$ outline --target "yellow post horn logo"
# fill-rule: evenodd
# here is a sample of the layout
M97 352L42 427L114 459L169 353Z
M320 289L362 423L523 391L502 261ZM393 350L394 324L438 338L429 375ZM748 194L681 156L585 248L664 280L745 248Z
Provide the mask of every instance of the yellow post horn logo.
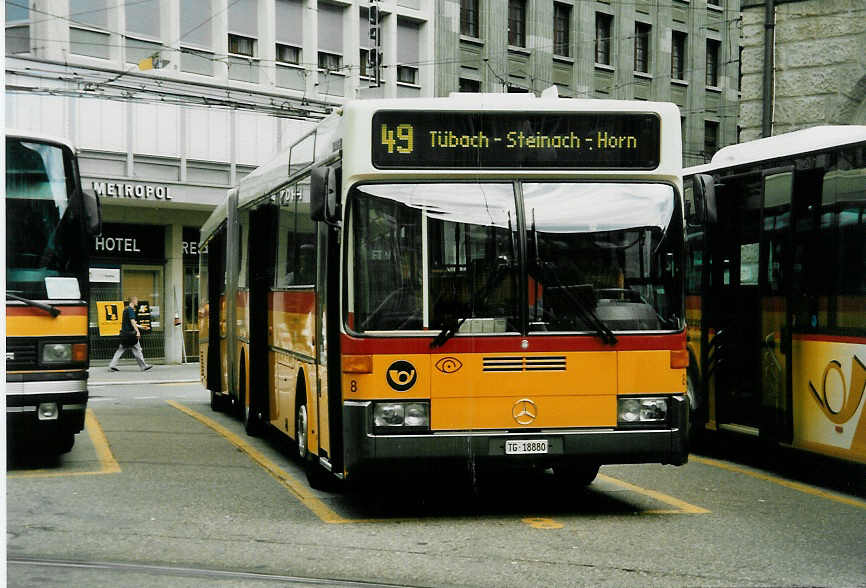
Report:
M851 381L850 388L846 389L846 379L840 362L836 360L830 361L824 371L822 382L822 392L820 395L810 380L809 387L815 400L827 418L836 425L842 425L852 418L860 404L866 388L866 367L855 354L852 361ZM844 395L841 407L836 409L831 405L827 397L827 379L831 370L837 371L842 383L842 388Z

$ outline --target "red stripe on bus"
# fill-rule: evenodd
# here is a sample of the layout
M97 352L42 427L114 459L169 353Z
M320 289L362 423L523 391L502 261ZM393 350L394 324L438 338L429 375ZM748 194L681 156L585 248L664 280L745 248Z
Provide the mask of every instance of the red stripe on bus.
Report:
M430 349L430 338L413 337L393 338L360 338L343 334L341 338L341 352L345 354L417 354L432 353L441 354L464 353L495 353L601 351L670 350L678 350L685 349L686 335L682 333L655 335L618 335L618 344L610 346L603 343L595 336L532 336L526 337L512 336L470 337L463 336L452 338L440 347ZM529 344L526 349L522 349L521 343L525 338Z
M293 313L310 313L314 311L316 298L314 291L282 291L280 292L272 292L269 297L268 305L270 311L286 312Z
M47 311L39 309L35 307L25 306L16 306L6 305L6 316L48 316ZM87 316L87 307L83 305L70 306L62 305L53 305L59 310L62 315L73 316Z
M793 334L792 336L793 340L824 342L847 343L856 344L866 344L866 336L862 336L858 337L854 336L841 336L825 334Z

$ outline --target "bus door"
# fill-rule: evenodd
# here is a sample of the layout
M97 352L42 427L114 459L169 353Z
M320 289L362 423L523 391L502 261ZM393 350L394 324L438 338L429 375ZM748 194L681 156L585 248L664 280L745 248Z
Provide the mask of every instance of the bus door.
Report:
M251 211L248 235L249 307L249 391L250 413L260 423L269 422L269 391L275 388L272 379L274 375L270 371L269 353L272 339L269 335L268 323L269 317L269 293L274 281L274 268L275 248L273 242L273 236L276 232L277 207L271 204L265 204Z
M223 384L222 354L221 350L224 345L224 328L222 324L221 312L224 302L222 298L225 292L225 233L222 231L208 243L208 314L207 369L206 380L207 388L214 392L222 392L225 388Z
M715 331L710 340L710 376L715 394L715 417L719 428L777 439L787 437L790 416L790 320L786 293L791 233L791 196L792 174L791 170L774 170L761 174L724 178L717 198L719 221L714 241L714 266L710 284L712 310L710 328Z
M706 325L709 330L707 377L715 396L715 420L719 428L757 433L760 417L760 350L761 344L759 278L759 270L762 202L761 175L722 178L717 188L718 221L711 242L713 262L708 295Z
M315 347L317 370L317 410L319 441L319 455L327 460L334 474L343 474L343 455L342 401L341 386L342 375L340 360L339 335L340 331L339 300L339 235L337 229L325 223L317 223L316 242L316 330Z

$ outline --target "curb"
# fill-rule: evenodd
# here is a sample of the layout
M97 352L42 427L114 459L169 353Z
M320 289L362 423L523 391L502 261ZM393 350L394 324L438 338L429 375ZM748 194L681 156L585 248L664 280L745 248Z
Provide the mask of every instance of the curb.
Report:
M182 383L200 383L200 379L179 379L157 380L143 380L139 379L135 380L113 381L97 380L99 381L88 380L88 387L94 386L127 385L142 385Z

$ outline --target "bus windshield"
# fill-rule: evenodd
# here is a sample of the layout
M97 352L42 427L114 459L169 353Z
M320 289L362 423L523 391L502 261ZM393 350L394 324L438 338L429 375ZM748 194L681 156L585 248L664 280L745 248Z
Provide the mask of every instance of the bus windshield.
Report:
M581 331L591 329L593 323L599 321L612 331L674 330L681 327L682 309L682 285L676 262L682 251L682 234L680 230L668 231L676 216L674 190L670 185L637 183L525 183L523 187L528 243L528 273L530 277L529 331Z
M59 146L11 138L6 140L6 279L7 293L30 299L45 299L51 297L46 288L46 278L81 278L87 253L80 224L74 221L75 213L70 200L68 187L73 184L69 180L63 152ZM79 288L72 288L80 294Z
M354 187L350 195L350 231L347 266L347 324L354 332L389 331L447 331L478 334L542 332L592 332L613 343L610 331L672 330L682 328L682 282L676 264L682 254L682 231L667 231L678 218L674 188L658 183L490 183L440 183L368 184ZM515 191L524 199L519 211Z

